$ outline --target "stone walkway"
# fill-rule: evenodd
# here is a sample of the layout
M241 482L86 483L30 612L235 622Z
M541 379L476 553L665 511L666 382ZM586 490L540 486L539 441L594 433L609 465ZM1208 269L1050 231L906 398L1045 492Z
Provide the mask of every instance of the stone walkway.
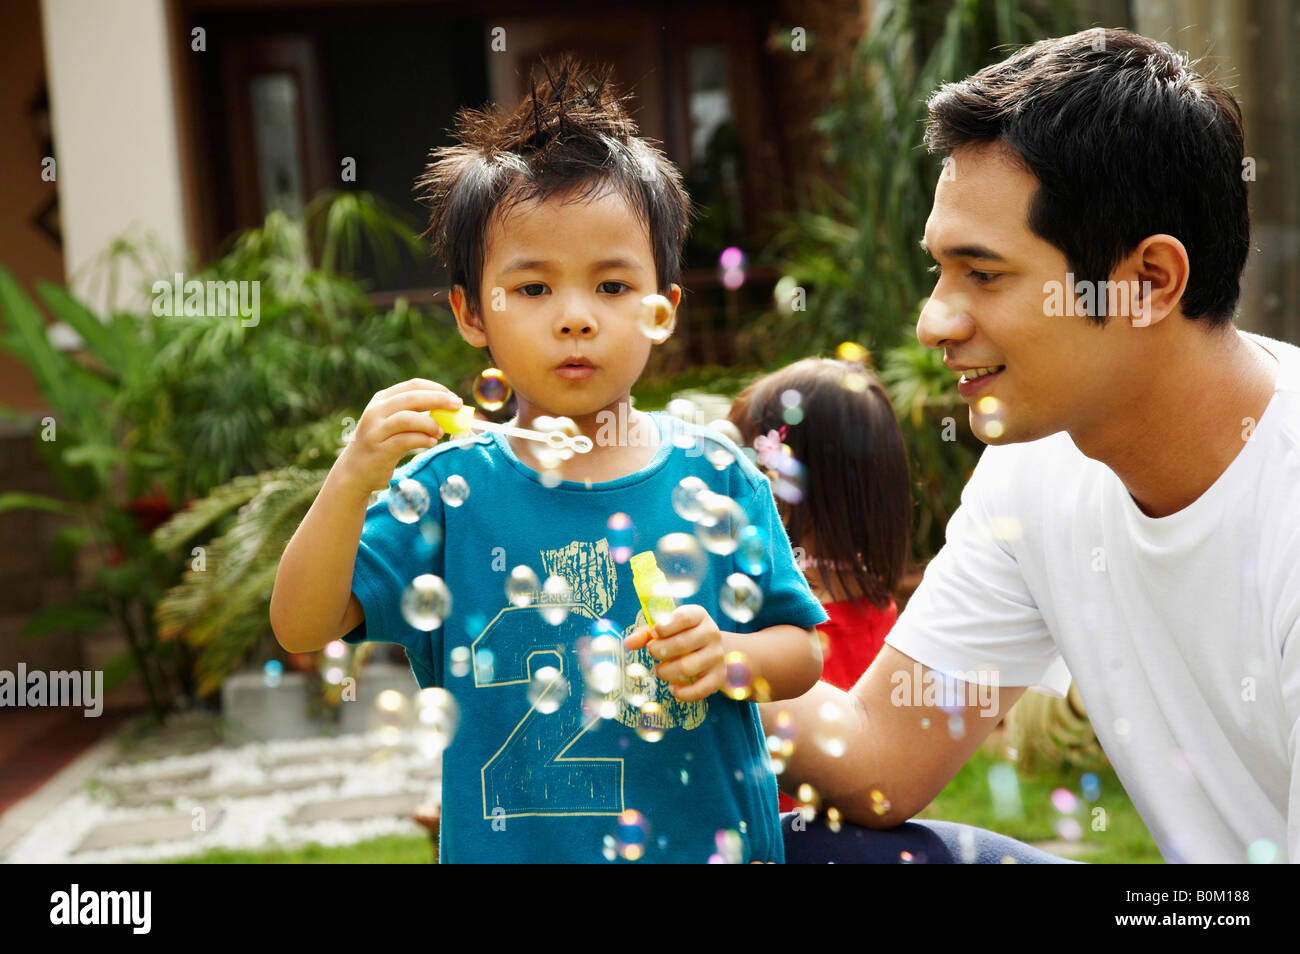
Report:
M159 860L198 854L213 848L263 849L272 845L347 844L387 834L423 834L410 812L440 784L440 764L407 741L395 744L382 732L346 734L335 737L258 742L233 747L220 744L220 722L211 715L195 713L174 717L137 744L124 747L121 734L95 746L29 798L11 808L0 821L0 860L10 863L112 863Z

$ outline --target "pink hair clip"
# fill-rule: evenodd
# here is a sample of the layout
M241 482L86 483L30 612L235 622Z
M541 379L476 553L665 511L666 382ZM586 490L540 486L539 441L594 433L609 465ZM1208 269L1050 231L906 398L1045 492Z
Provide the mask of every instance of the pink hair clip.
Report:
M758 463L763 467L771 467L774 461L779 459L783 452L783 440L787 429L785 425L778 430L770 430L767 435L759 435L754 439L753 446L757 453Z

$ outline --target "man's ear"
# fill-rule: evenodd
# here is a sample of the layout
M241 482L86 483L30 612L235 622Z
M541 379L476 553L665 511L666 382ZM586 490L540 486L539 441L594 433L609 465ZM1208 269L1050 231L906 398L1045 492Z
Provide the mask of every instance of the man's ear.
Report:
M463 286L457 285L450 290L449 301L457 322L458 329L463 339L473 347L482 348L487 346L487 341L481 317L476 310L469 307Z
M1118 278L1129 283L1130 293L1128 297L1130 314L1118 316L1131 319L1134 327L1144 327L1158 322L1178 308L1190 277L1189 257L1184 245L1175 237L1164 233L1145 238L1120 266Z

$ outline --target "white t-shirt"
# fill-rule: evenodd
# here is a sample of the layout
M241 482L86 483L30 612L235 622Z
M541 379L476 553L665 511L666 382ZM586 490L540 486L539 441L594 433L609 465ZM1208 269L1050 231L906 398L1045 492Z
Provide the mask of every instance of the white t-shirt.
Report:
M947 527L945 543L886 641L927 667L955 675L993 668L1000 686L1029 686L1061 697L1074 677L1098 738L1166 860L1182 862L1244 862L1276 851L1276 860L1300 861L1300 347L1240 331L1279 359L1276 391L1239 455L1200 498L1176 513L1156 520L1143 514L1113 470L1081 454L1066 431L1034 442L986 447Z

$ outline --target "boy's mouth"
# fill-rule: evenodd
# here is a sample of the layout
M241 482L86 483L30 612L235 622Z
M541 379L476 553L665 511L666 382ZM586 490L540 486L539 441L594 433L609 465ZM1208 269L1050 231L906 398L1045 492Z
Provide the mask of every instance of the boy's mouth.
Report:
M589 360L580 356L572 356L557 366L555 370L560 376L570 380L579 380L587 378L594 373L595 368Z

